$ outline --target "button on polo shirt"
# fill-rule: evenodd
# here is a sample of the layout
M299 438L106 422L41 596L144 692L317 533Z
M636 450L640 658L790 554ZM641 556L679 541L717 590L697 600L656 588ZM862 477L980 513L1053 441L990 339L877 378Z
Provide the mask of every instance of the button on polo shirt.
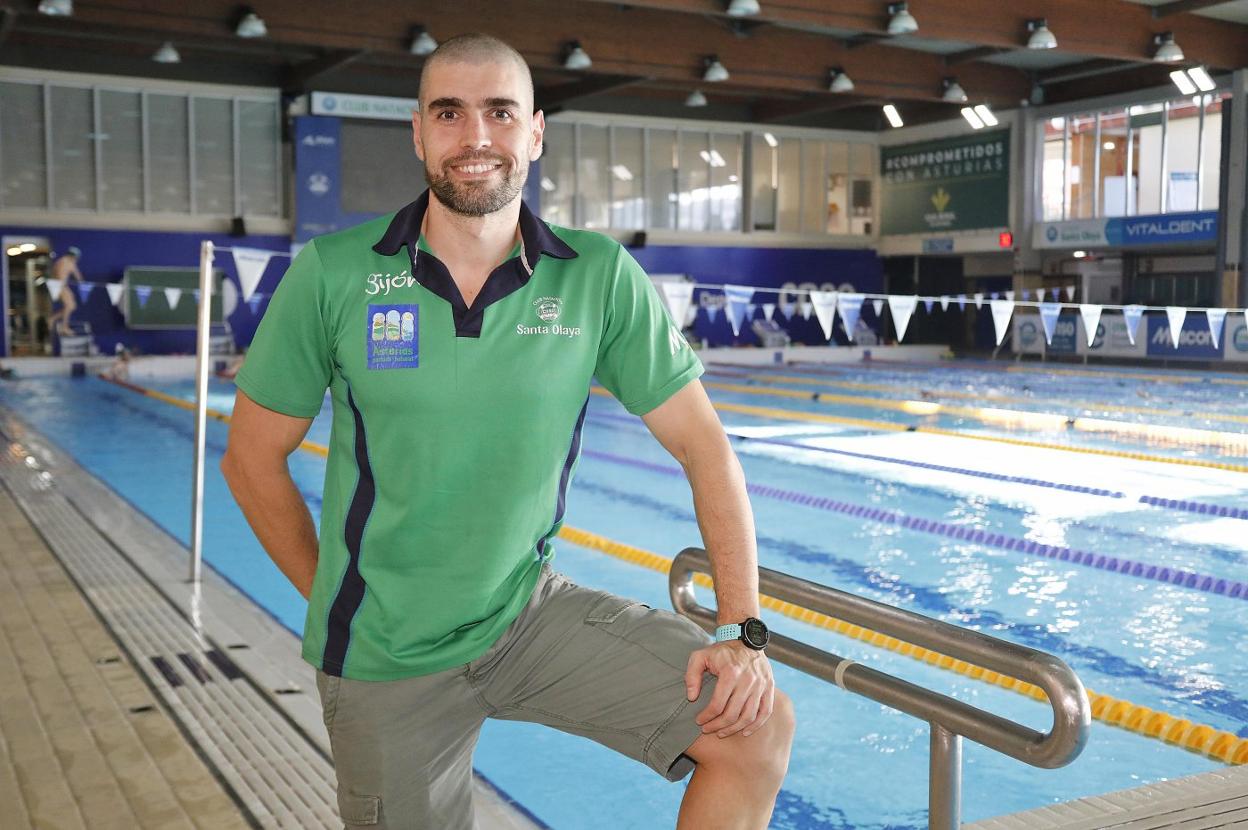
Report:
M429 193L394 214L310 241L296 257L271 300L236 382L244 394L266 408L300 418L315 417L329 388L333 415L320 527L319 559L304 629L303 657L326 673L364 680L386 680L431 673L469 662L484 653L523 609L564 517L567 491L577 465L590 385L594 377L635 414L646 414L702 373L701 363L674 329L649 278L621 245L603 235L547 225L521 205L518 249L492 272L471 306L466 305L443 263L420 241L420 229Z

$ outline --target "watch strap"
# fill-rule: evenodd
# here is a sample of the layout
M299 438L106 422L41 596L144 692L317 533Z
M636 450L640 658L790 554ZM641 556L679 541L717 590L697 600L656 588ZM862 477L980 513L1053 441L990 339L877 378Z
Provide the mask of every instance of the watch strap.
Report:
M715 631L715 640L717 643L740 639L742 632L741 624L735 623L718 626Z

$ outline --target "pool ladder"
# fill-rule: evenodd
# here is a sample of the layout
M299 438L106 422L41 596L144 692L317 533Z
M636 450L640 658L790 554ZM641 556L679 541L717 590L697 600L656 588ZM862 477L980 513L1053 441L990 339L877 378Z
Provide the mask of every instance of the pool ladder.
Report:
M962 736L1033 766L1053 769L1070 763L1080 754L1088 738L1091 716L1087 693L1073 669L1052 655L776 571L759 567L760 590L768 596L843 620L1039 686L1045 692L1053 710L1053 727L1045 734L974 706L799 641L773 633L767 651L769 657L855 693L930 723L929 799L929 830L955 830L961 826L961 742ZM702 548L687 548L676 557L669 574L669 589L674 609L711 633L717 625L715 610L699 604L694 596L694 575L711 573L709 557Z

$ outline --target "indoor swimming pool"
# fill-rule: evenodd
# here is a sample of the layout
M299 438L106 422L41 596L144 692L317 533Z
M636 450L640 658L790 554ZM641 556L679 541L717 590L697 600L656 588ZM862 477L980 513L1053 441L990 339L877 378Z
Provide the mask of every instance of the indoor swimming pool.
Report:
M716 366L703 378L744 466L756 518L761 565L1053 653L1068 663L1106 706L1105 697L1248 738L1248 646L1241 634L1248 619L1248 500L1248 380L1242 375L962 362L948 365ZM799 725L791 765L771 826L799 830L926 827L928 725L777 664L777 683L794 698ZM188 542L194 414L160 397L91 377L14 379L0 384L0 401L183 543ZM474 763L479 772L543 823L558 830L672 826L683 788L589 742L524 724L491 721L484 730ZM669 558L699 540L689 492L678 465L621 406L604 394L591 394L580 463L569 497L566 527ZM963 818L968 821L1218 768L1225 762L1096 719L1085 752L1066 769L1040 771L967 742L964 752ZM254 541L218 470L228 426L209 419L204 536L205 561L291 631L301 633L305 604ZM1050 725L1047 703L765 610L774 630L966 700L1042 731ZM668 608L666 574L561 539L554 565L575 580ZM290 460L294 479L318 519L325 459L315 452L297 451ZM192 382L136 378L134 385L188 402L195 396ZM209 407L228 414L234 400L231 382L212 380ZM328 402L307 436L314 444L328 444Z

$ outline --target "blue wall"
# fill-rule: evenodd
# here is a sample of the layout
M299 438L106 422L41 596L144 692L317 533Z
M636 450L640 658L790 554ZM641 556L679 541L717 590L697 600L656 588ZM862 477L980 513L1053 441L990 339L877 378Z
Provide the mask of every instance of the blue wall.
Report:
M209 239L219 246L237 245L289 253L291 240L285 236L255 235L232 237L223 233L138 231L122 230L0 227L0 234L48 237L53 251L60 253L72 245L83 250L79 268L86 282L120 282L126 268L133 266L172 266L198 268L201 240ZM106 291L101 285L92 292L85 303L80 300L72 318L73 323L89 322L100 353L111 354L117 342L145 353L195 353L195 332L193 328L182 330L131 330L126 328L120 309L113 307ZM255 315L246 303L239 302L238 307L226 318L238 344L249 344L265 307L262 301ZM290 261L282 255L271 260L256 293L270 295ZM218 252L213 265L237 284L237 273L230 253Z

